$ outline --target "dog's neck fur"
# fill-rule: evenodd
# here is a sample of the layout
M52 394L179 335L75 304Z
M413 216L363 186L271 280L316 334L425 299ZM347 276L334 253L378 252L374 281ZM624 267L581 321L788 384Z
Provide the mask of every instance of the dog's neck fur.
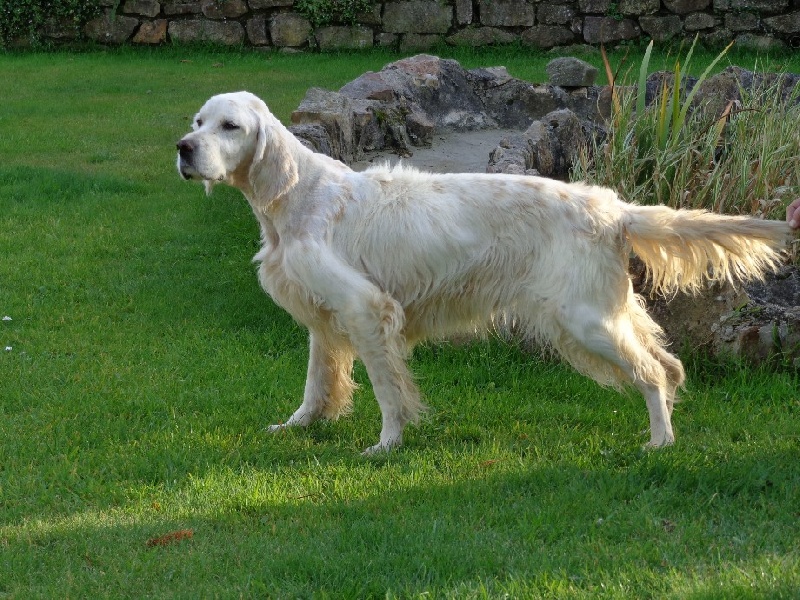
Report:
M293 164L281 167L299 174L324 173L324 177L317 179L311 179L300 177L289 177L286 186L268 187L264 188L255 181L249 168L237 170L231 177L231 184L242 192L248 201L261 227L262 244L275 247L286 234L291 235L292 229L300 225L304 231L308 233L308 224L292 223L285 218L289 204L296 205L300 203L305 205L303 213L312 219L316 216L319 223L325 223L335 214L342 210L342 206L338 203L323 205L317 200L322 195L317 192L321 187L333 184L341 186L341 177L354 172L343 163L326 155L314 152L305 146L285 127L276 119L270 126L274 135L280 137L282 149L291 148L289 152L282 150L282 156L293 156ZM274 157L270 156L269 146L262 160L268 164L275 164ZM274 169L276 178L284 174L278 169Z

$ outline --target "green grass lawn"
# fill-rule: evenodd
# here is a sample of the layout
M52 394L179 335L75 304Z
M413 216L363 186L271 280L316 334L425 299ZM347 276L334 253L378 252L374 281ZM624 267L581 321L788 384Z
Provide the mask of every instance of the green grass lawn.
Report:
M800 592L800 384L797 374L690 360L688 389L674 416L678 444L660 452L642 452L648 415L642 399L602 389L552 360L536 358L494 340L422 347L411 362L431 410L419 427L408 429L404 448L381 457L364 458L358 453L378 437L381 418L363 368L352 417L270 436L263 428L290 415L302 395L307 356L306 333L260 291L250 259L258 248L258 227L240 193L219 186L208 199L199 185L182 182L174 169L176 143L207 96L244 88L262 96L285 123L310 85L336 89L366 70L378 70L396 54L290 55L167 49L163 50L0 55L0 319L0 375L0 598L206 598L213 597L332 598L795 598ZM466 66L505 64L515 76L542 81L547 57L512 50L454 52ZM800 71L798 57L772 57L760 63ZM189 529L193 537L154 545L147 542ZM741 65L752 68L755 56L738 56ZM637 66L641 53L634 49L627 61Z

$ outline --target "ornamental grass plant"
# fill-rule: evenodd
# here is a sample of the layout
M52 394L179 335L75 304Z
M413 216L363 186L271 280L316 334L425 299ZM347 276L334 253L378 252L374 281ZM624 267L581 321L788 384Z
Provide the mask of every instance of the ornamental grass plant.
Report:
M728 49L716 56L699 78L688 85L685 68L677 60L671 73L662 74L661 83L649 105L644 102L652 42L642 58L637 84L630 86L612 74L609 62L604 61L614 90L607 135L581 151L572 177L618 189L626 200L643 204L662 204L677 208L702 208L716 212L782 218L782 210L791 199L800 195L800 99L800 85L786 94L781 74L763 78L763 83L750 89L740 89L741 101L731 101L719 111L705 110L702 103L693 102L713 66L721 60ZM690 63L693 45L684 63Z

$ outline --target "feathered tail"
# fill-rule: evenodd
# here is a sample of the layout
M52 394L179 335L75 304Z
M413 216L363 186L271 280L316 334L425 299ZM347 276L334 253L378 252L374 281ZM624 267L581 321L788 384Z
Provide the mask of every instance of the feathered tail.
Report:
M780 264L791 235L790 225L782 221L769 221L750 217L726 216L699 210L676 210L663 206L644 206L628 205L623 224L633 249L646 265L654 292L668 295L680 291L697 292L703 280L736 282L763 277L765 270L775 270Z

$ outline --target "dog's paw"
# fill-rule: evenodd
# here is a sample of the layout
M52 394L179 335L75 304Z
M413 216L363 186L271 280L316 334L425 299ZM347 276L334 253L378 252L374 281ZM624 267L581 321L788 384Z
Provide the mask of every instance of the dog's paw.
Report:
M382 442L367 448L362 452L362 456L374 456L389 452L402 444L402 437L389 440L386 442Z
M274 425L270 425L265 429L269 433L276 433L284 430L289 426L286 424L272 424Z
M643 446L643 450L647 450L660 449L665 448L674 444L674 437L665 436L662 440L655 440L651 439L648 443Z

